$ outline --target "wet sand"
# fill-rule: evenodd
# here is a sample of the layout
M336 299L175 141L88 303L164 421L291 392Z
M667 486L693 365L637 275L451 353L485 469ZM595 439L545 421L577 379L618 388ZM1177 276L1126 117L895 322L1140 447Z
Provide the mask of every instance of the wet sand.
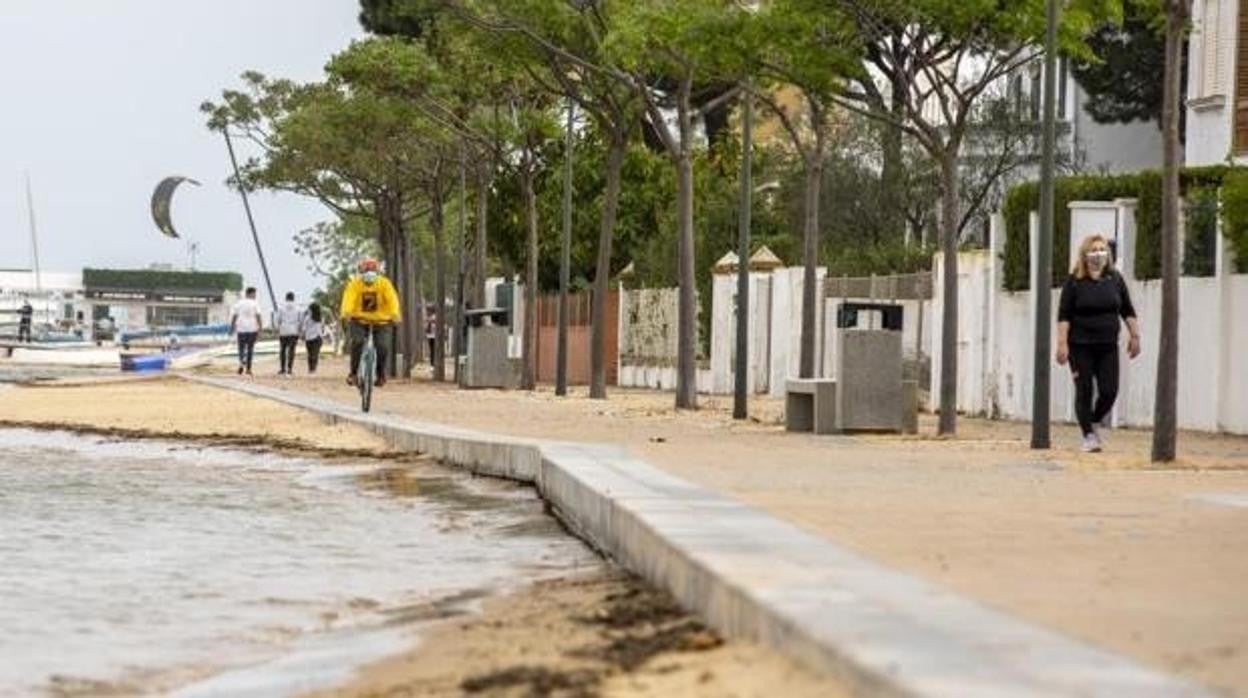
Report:
M304 410L185 382L174 378L126 380L52 383L6 388L0 395L0 426L66 430L122 438L163 438L239 448L266 448L284 452L343 457L394 454L381 437L354 425L330 424Z
M541 695L578 696L837 696L849 695L836 680L812 672L769 649L749 643L721 639L674 605L669 597L604 562L600 572L542 582L484 602L481 614L436 621L420 629L415 646L407 652L359 670L356 681L315 696L518 696ZM380 455L388 459L412 458L391 452L379 438L359 426L329 425L304 411L244 395L171 379L14 387L0 393L0 426L69 430L115 437L177 439L217 445L333 456Z
M674 605L669 597L616 570L582 577L542 582L517 593L486 602L482 615L443 622L425 633L413 651L364 668L357 680L338 689L311 694L309 698L428 696L666 696L716 696L810 698L835 698L851 695L833 679L815 674L770 650L745 642L726 642Z

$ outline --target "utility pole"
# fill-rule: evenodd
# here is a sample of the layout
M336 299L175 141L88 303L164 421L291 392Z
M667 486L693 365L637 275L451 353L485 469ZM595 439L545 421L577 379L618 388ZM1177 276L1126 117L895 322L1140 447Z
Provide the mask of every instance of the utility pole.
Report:
M227 126L222 130L240 194L243 202L246 215L264 277L272 308L275 312L277 308L276 297L272 286L271 280L254 221L245 187L243 183Z
M1031 252L1037 256L1036 277L1032 281L1032 291L1036 300L1032 425L1030 446L1034 449L1047 449L1051 447L1050 424L1050 395L1052 311L1052 258L1054 231L1054 185L1056 118L1056 35L1059 16L1058 0L1047 0L1047 21L1045 41L1043 115L1043 127L1038 248Z
M739 229L737 275L736 326L736 345L733 419L746 419L748 415L747 391L748 359L749 262L751 239L752 179L752 135L753 107L750 87L748 80L743 95L742 161L740 179Z
M33 269L35 280L36 293L42 297L41 269L40 266L36 220L34 209L32 187L29 172L25 175L26 193L31 240L33 264Z
M557 334L556 381L555 393L559 396L566 396L568 388L567 366L568 360L568 315L570 276L570 251L572 231L573 163L575 105L572 99L568 98L565 140L565 178L563 190L563 224L561 240L561 247Z
M466 218L466 156L461 142L460 149L459 176L458 188L459 206L458 230L456 247L457 275L455 301L455 327L452 342L454 357L454 379L457 386L461 384L460 358L464 351L463 340L465 318L464 314L466 262L465 256Z

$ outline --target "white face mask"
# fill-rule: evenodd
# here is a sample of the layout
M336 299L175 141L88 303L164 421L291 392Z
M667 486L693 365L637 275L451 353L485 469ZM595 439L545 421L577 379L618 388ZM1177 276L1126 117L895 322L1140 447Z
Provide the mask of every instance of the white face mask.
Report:
M1103 268L1107 265L1109 258L1109 252L1106 250L1097 250L1086 253L1086 259L1087 263L1090 268L1099 270Z
M378 277L378 273L375 271L365 271L362 276L363 279L366 284L374 284Z

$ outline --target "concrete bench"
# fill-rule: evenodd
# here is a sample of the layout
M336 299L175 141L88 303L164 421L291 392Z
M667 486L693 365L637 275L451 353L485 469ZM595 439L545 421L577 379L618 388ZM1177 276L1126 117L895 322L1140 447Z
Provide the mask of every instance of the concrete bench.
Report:
M787 431L812 431L817 434L837 433L835 416L836 404L836 381L829 379L789 379L786 384L786 408L785 413L786 427Z
M789 379L786 384L786 399L785 418L786 430L810 432L818 434L834 434L857 430L852 427L847 427L837 419L837 381L833 379ZM902 380L901 385L900 413L894 431L914 435L918 430L918 383L914 380ZM866 431L877 431L867 427Z

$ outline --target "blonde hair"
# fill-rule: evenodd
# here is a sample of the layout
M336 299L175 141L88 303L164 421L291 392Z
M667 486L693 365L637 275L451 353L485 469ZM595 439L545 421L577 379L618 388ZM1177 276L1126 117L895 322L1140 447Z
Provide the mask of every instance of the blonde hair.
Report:
M1093 234L1083 239L1079 246L1078 254L1071 273L1076 279L1083 279L1091 276L1087 266L1086 255L1094 244L1101 243L1111 252L1110 256L1102 270L1102 275L1113 269L1113 256L1107 239L1103 235Z

